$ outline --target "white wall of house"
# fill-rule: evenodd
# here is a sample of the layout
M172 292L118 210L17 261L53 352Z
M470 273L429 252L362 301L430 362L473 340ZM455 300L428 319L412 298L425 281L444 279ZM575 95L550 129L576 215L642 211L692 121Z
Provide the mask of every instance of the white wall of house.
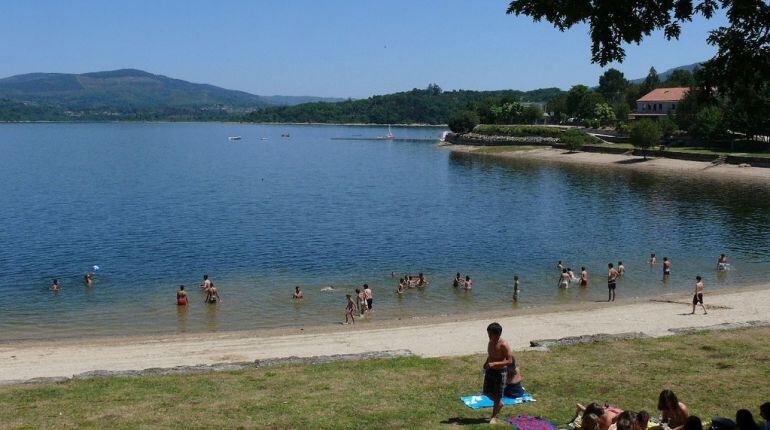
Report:
M641 102L643 101L637 101L637 106L636 113L653 114L667 114L670 112L674 112L676 108L678 102L662 101L655 102L651 101Z

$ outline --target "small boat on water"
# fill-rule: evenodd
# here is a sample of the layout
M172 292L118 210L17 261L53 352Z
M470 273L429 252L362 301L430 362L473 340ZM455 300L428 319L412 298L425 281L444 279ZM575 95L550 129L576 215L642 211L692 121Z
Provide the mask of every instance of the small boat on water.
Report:
M391 126L389 124L388 126L388 131L387 135L383 136L379 136L375 139L386 140L393 140L395 137L391 130Z
M235 141L240 140L243 138L240 136L229 136L228 139L230 141Z

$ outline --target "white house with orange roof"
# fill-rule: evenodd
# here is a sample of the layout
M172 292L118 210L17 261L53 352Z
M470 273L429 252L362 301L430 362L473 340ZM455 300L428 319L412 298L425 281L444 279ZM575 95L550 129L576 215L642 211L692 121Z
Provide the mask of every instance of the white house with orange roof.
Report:
M636 111L630 115L637 119L648 117L653 118L664 116L670 112L675 113L677 106L686 95L689 90L687 87L675 87L671 88L658 88L651 91L636 101Z

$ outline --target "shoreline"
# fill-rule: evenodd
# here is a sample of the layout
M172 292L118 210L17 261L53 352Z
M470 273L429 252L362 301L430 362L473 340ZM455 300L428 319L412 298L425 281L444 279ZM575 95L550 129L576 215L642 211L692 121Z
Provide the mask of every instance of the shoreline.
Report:
M483 330L491 320L497 320L507 328L503 335L515 350L529 349L531 340L589 335L640 332L652 337L671 335L677 330L712 326L728 323L743 323L767 320L770 313L770 285L765 284L735 290L711 292L707 290L706 304L710 309L709 315L683 316L691 310L689 295L669 294L643 298L629 298L615 303L593 302L479 314L431 317L405 320L376 321L352 326L335 325L274 330L116 337L111 338L13 342L0 345L0 384L14 384L40 378L69 378L82 373L100 371L116 372L185 366L205 366L248 362L257 360L372 353L387 351L405 351L423 357L470 355L482 353L484 348Z
M642 156L588 152L571 152L566 150L547 147L506 147L442 144L436 146L454 153L502 159L532 160L536 161L587 166L597 166L644 172L668 174L678 174L682 173L712 179L748 179L764 181L770 181L770 169L762 167L741 167L737 165L727 164L715 165L710 162L685 160L671 158L649 157L645 160Z

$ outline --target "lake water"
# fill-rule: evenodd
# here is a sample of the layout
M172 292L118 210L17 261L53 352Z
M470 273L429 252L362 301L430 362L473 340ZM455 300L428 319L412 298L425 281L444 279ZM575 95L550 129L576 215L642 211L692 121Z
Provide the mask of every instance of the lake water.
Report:
M282 126L205 124L0 124L0 275L0 340L231 330L338 323L343 317L344 293L365 282L374 287L374 320L465 313L604 299L606 263L624 260L628 273L618 286L618 298L690 291L695 274L702 274L709 290L766 282L770 265L770 188L766 184L703 180L598 167L569 166L452 154L429 143L330 139L334 137L384 136L388 129L373 127ZM577 271L586 265L594 281L588 289L558 290L555 263L560 259ZM412 290L397 298L391 272L416 274L422 270L433 283L424 291ZM222 303L205 306L197 286L207 272L221 291ZM660 265L652 270L646 263L650 251L673 259L673 275L667 283L661 282ZM393 128L397 137L438 137L442 130L435 128ZM451 279L457 270L474 278L474 291L467 293L451 288ZM175 291L181 283L187 285L192 302L185 312L175 306ZM720 276L714 271L717 255L727 252L734 270ZM521 276L523 289L519 305L511 304L513 274ZM100 266L94 287L84 288L81 277L94 265ZM291 302L293 286L302 285L307 297L301 304ZM59 278L63 289L57 294L47 291L52 278ZM339 291L321 294L320 289L333 284ZM242 141L228 142L228 135L243 135Z

